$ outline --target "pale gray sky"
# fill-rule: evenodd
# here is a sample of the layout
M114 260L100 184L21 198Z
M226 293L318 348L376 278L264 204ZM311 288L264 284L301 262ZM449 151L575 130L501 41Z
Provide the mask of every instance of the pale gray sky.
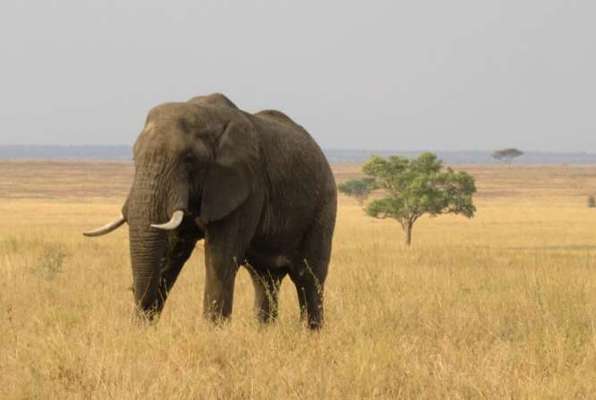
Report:
M249 112L265 108L280 108L307 128L324 147L414 150L481 150L512 146L527 150L596 152L596 1L561 0L269 1L166 1L2 0L0 7L0 144L131 144L143 125L148 108L161 102L182 100L220 90Z

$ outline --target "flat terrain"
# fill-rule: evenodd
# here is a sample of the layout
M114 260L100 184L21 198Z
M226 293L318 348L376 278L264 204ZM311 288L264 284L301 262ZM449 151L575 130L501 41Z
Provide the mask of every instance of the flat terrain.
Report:
M126 228L93 241L80 235L83 230L101 225L118 215L133 173L130 163L0 162L0 383L0 399L401 399L519 399L588 399L596 397L596 210L586 207L587 196L596 192L596 167L499 167L457 166L477 176L477 216L470 220L460 217L422 218L414 227L413 248L404 248L401 227L394 221L369 219L352 199L341 197L332 263L326 289L327 325L319 334L306 331L298 321L298 307L290 280L282 285L280 321L270 327L260 327L252 317L253 287L245 270L238 273L233 321L217 329L202 320L203 249L200 244L178 280L158 325L143 329L131 324L132 293ZM358 175L358 166L335 166L338 181Z

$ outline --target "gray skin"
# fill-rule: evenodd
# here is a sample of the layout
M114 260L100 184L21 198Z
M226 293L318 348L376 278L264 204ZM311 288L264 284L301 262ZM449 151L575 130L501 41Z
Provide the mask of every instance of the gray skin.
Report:
M193 98L187 102L162 104L152 109L134 146L135 177L122 213L129 226L134 295L138 313L149 320L159 315L183 266L190 256L198 240L205 239L206 282L204 296L204 316L216 322L228 318L232 312L235 276L240 265L246 266L252 278L256 294L255 304L259 321L270 322L277 317L279 287L284 277L288 274L296 287L302 317L312 329L320 328L323 321L323 295L330 257L337 205L336 185L329 165L321 150L306 130L279 111L269 110L251 114L239 109L221 93ZM184 211L184 219L179 227L170 231L159 230L149 225L168 221L176 210Z

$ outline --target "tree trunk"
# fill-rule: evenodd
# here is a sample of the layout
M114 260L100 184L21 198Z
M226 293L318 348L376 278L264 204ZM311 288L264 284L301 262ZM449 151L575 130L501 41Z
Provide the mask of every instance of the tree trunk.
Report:
M412 231L413 226L413 222L409 221L406 221L403 225L403 227L405 235L405 243L408 247L409 246L411 245Z

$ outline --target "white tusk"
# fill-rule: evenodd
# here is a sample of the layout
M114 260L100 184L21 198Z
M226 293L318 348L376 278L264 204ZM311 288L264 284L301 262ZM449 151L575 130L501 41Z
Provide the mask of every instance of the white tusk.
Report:
M162 224L151 224L151 227L158 229L165 230L174 230L178 228L182 222L184 217L184 212L180 210L176 210L173 214L169 222Z
M105 235L115 230L125 223L126 221L124 217L120 215L120 218L106 225L94 230L85 232L82 234L88 237L93 237Z

